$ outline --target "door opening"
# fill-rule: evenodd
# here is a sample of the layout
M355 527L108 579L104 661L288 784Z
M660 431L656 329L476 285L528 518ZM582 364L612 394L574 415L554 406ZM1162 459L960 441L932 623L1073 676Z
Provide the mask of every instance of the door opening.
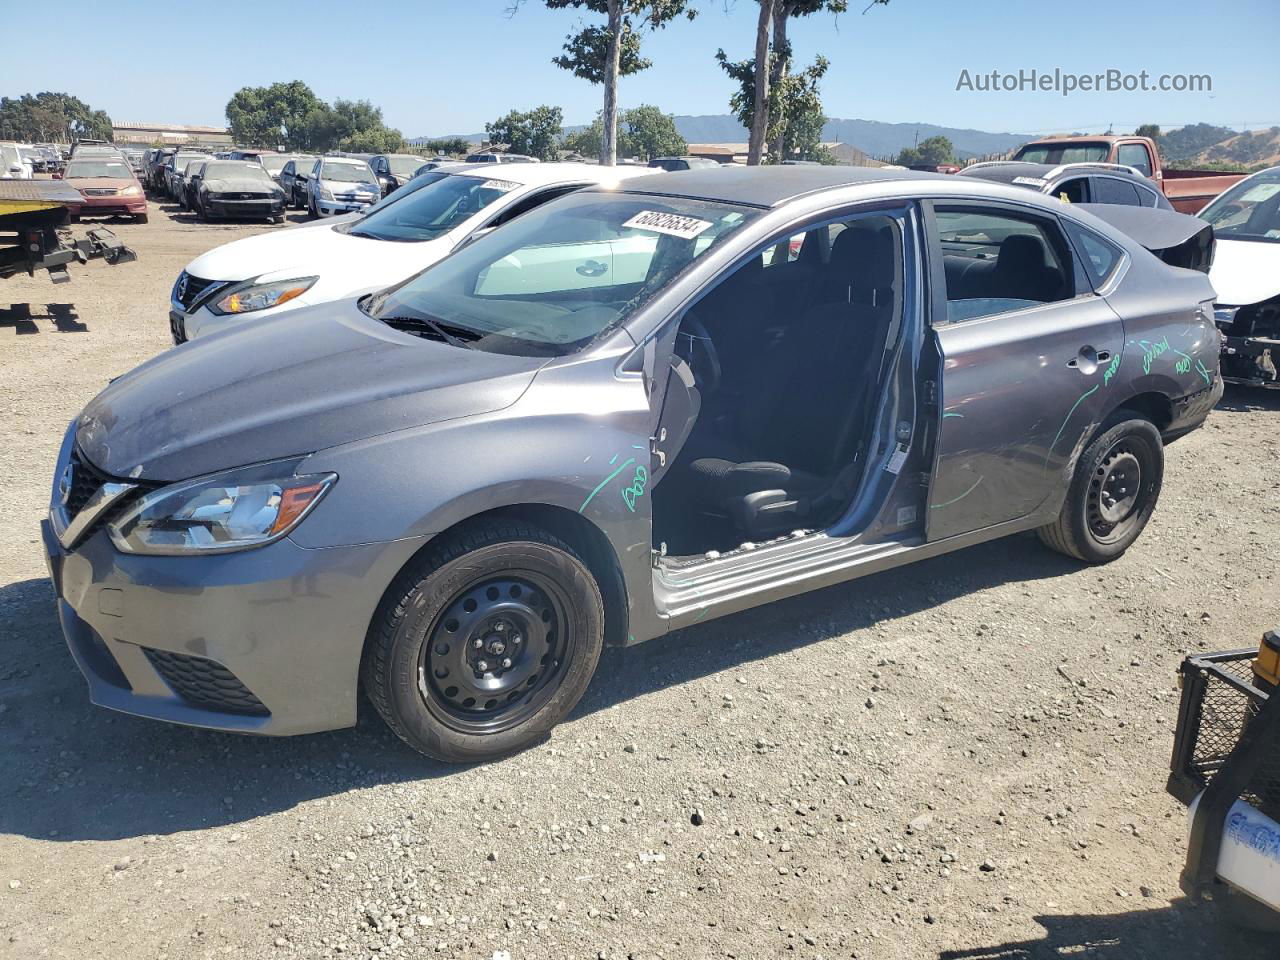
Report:
M892 216L872 213L825 224L786 238L749 258L682 315L675 341L671 385L681 402L668 395L655 437L656 455L672 459L654 490L654 546L673 556L694 556L774 539L800 529L823 530L842 514L859 487L873 438L875 413L887 380L888 361L903 330L903 222ZM663 449L663 437L679 432L682 446Z

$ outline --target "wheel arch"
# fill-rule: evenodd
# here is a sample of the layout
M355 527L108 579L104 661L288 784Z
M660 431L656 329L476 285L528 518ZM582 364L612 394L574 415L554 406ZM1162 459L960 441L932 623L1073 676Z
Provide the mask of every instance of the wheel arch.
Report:
M1102 421L1103 425L1113 421L1117 412L1123 409L1140 413L1162 432L1173 422L1173 401L1166 394L1156 391L1147 391L1135 394L1111 406Z
M456 536L470 527L488 520L521 521L540 528L562 540L576 550L594 577L601 592L605 613L605 645L624 645L628 642L629 620L628 594L619 558L607 536L596 524L580 514L561 506L547 503L525 502L507 504L480 511L455 520L447 527L430 537L400 568L388 584L386 591L392 590L400 572L412 565L422 553L435 547L441 539Z

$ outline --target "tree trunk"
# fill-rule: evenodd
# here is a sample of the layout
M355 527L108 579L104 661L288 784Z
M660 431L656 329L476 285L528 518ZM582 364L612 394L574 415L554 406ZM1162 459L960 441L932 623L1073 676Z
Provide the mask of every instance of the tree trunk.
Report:
M753 112L747 161L749 165L759 165L763 154L769 116L768 98L769 90L769 77L768 62L770 26L775 0L758 0L760 7L757 29L755 51L754 94Z
M775 0L775 6L772 17L773 29L772 45L773 53L773 61L770 72L770 86L772 91L779 91L789 72L791 58L787 38L787 28L789 17L793 11L794 4L785 0ZM773 142L769 143L769 155L773 163L778 163L785 159L786 127L788 118L785 113L786 105L779 100L779 116L771 118L778 133Z
M616 164L617 124L617 87L620 65L621 40L623 23L622 10L622 0L608 0L608 23L609 37L608 60L604 78L603 133L599 161L601 165L612 166Z

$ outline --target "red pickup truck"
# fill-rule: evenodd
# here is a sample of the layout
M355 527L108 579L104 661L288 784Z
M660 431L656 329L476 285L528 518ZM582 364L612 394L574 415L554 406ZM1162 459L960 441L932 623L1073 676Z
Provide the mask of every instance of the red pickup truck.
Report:
M1148 137L1100 135L1041 138L1021 146L1013 156L1012 160L1053 164L1088 162L1108 162L1130 166L1155 181L1177 211L1193 215L1220 193L1245 177L1246 173L1224 173L1206 170L1176 170L1163 168L1159 152L1153 140Z

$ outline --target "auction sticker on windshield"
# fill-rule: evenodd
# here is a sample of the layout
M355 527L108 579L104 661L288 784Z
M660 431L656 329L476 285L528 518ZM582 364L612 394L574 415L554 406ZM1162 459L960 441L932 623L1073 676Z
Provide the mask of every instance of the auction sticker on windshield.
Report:
M713 225L711 222L691 217L657 211L643 211L621 224L625 228L632 228L674 236L685 239L692 239Z
M502 191L509 191L520 185L515 182L496 179L490 179L485 181L481 185L481 189L488 189Z

